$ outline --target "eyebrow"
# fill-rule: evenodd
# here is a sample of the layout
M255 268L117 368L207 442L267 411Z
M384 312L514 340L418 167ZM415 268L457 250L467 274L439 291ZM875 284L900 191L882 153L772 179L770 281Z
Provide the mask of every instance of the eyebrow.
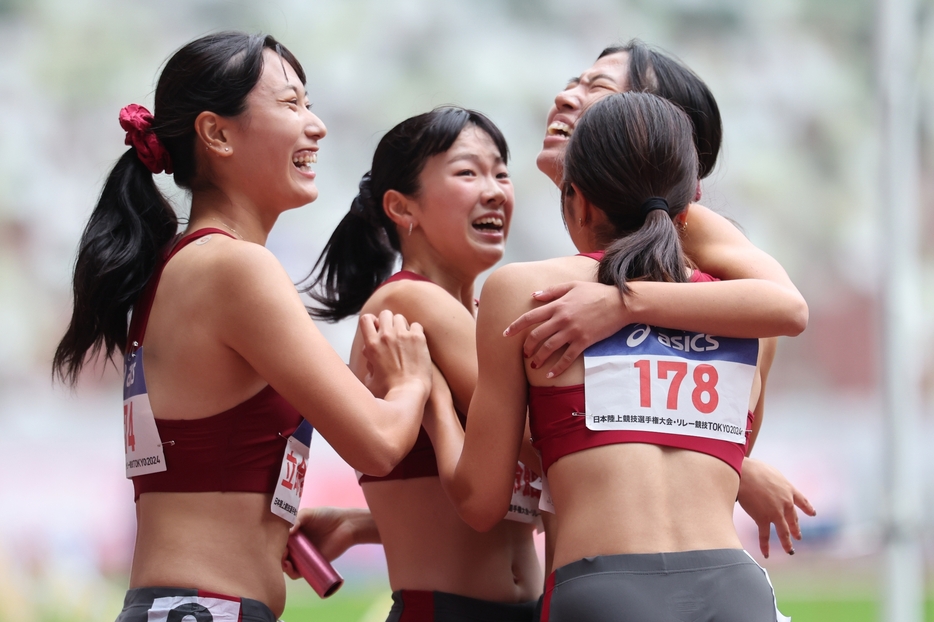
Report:
M299 91L298 87L293 84L289 83L287 85L281 88L279 92L281 92L287 90L293 90L297 97L302 97L302 93Z
M450 164L463 160L467 160L479 163L484 159L481 155L474 153L462 153L464 152L455 154L446 161ZM502 162L504 161L501 155L497 154L495 162Z

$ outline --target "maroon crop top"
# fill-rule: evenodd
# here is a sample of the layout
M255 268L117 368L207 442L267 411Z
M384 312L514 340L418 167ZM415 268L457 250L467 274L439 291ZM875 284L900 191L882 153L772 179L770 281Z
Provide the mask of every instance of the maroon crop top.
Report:
M594 431L587 429L584 417L571 414L585 412L584 384L565 386L529 386L529 418L534 447L541 453L543 469L546 473L552 464L562 457L578 451L618 443L644 443L691 450L710 455L724 461L739 473L746 454L746 445L725 441L685 435L625 430L608 430ZM696 270L691 275L691 282L710 282L718 279ZM754 415L750 410L747 417L746 436L751 432ZM580 254L598 261L602 260L603 252Z
M359 479L360 484L371 482L412 479L426 477L438 476L436 456L428 434L422 426L419 431L417 439L412 449L396 466L390 473L383 477L379 477L363 474ZM389 277L381 286L392 282L408 280L431 282L428 278L407 270L403 270ZM458 412L457 414L461 424L465 425L466 417Z
M145 492L245 492L270 493L275 491L281 463L288 437L292 435L303 420L301 414L268 384L253 397L223 412L206 418L182 420L155 419L165 457L166 471L133 477L135 499ZM185 236L164 256L143 292L133 313L128 336L128 354L141 349L156 290L164 267L181 249L198 239L210 234L231 235L220 229L206 228ZM143 373L139 360L136 374Z

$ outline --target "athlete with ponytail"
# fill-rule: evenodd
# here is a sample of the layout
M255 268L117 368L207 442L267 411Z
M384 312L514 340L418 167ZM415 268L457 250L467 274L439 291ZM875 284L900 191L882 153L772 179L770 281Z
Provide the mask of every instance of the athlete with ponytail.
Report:
M666 100L649 94L632 92L603 97L578 118L565 155L561 211L579 255L500 268L486 280L478 316L477 339L479 366L477 389L470 404L465 437L450 404L435 397L444 384L436 383L425 422L436 450L441 480L463 519L482 532L496 524L509 503L512 470L525 434L527 408L534 446L540 450L556 513L555 570L547 579L540 620L663 622L690 613L691 619L730 622L775 622L780 619L766 574L742 549L732 521L752 409L758 400L756 339L729 339L706 333L656 328L651 317L633 316L634 324L589 349L558 377L548 373L560 353L535 366L522 352L523 330L517 339L503 339L503 330L536 303L526 294L569 281L600 282L627 294L639 284L709 282L715 279L693 268L684 255L678 233L696 189L698 163L690 117Z
M559 189L562 185L565 146L575 131L577 120L590 105L613 93L635 91L652 93L675 104L691 118L698 157L698 172L695 192L677 230L684 252L697 267L723 281L708 283L676 284L644 282L633 283L626 294L614 287L587 281L560 283L531 295L544 304L522 315L506 329L509 335L526 334L524 352L538 368L556 352L562 353L548 368L553 375L561 374L586 348L642 316L659 325L737 337L767 337L799 334L807 325L807 305L780 264L751 243L730 221L699 204L702 180L714 170L722 142L722 122L716 101L706 84L684 64L634 39L630 43L604 48L594 65L570 82L556 97L548 114L546 134L537 162L539 168ZM785 551L794 554L793 540L802 538L796 507L811 516L816 512L806 498L771 465L749 458L746 462L738 502L758 525L760 550L767 558L772 524ZM760 363L762 394L754 410L756 416L750 450L763 420L765 385L776 341L763 341L763 357Z
M321 306L314 315L332 321L360 312L388 309L422 325L436 369L436 381L450 387L458 413L467 413L477 378L475 339L475 279L501 259L513 209L513 190L507 167L507 144L498 128L482 114L448 106L406 120L391 129L379 142L369 171L362 179L359 193L318 260L319 270L308 290ZM518 458L512 462L510 502L487 532L477 532L458 517L439 482L435 454L424 430L412 450L387 477L361 476L360 482L385 552L394 601L389 621L452 620L530 621L544 578L534 548L532 535L538 512L538 490L532 487L534 475ZM302 512L311 536L329 556L336 555L326 523L350 525L344 532L377 534L361 512L314 509ZM366 373L362 335L359 331L350 355L350 368L360 376ZM343 546L368 540L351 537ZM401 256L401 271L391 272Z
M302 65L272 37L228 32L205 36L182 47L167 62L156 88L154 114L132 104L119 115L129 147L111 172L81 240L74 274L74 309L70 325L55 354L54 371L74 385L87 360L98 355L124 357L124 410L126 469L136 492L137 538L122 621L198 619L231 622L275 621L284 609L283 563L290 526L296 519L313 425L355 469L378 476L388 473L415 442L431 382L430 362L421 328L387 312L361 316L360 330L371 372L368 383L380 400L354 377L313 324L285 270L263 244L280 213L317 199L313 164L326 129L309 107ZM179 221L152 177L164 170L191 196L190 217L182 237L176 237Z

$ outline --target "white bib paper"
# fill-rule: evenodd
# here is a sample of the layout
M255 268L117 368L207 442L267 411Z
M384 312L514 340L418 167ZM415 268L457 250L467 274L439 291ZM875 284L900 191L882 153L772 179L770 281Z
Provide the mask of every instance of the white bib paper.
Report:
M155 598L148 612L147 622L191 621L200 622L204 621L221 622L239 622L241 605L239 601L211 597L191 596L174 596Z
M513 491L508 512L505 519L526 523L535 523L539 515L539 501L541 493L540 477L520 461L517 464Z
M310 450L310 445L313 428L307 420L303 420L294 433L289 437L280 469L280 474L270 508L271 512L293 525L296 521L301 499Z
M584 353L585 375L585 407L586 425L589 430L629 430L694 436L744 444L748 406L758 355L758 340L717 337L711 335L630 324L615 335L588 348Z
M143 369L143 348L141 347L134 352L125 355L124 400L124 430L126 477L131 478L135 476L166 471L166 464L162 444L148 397Z

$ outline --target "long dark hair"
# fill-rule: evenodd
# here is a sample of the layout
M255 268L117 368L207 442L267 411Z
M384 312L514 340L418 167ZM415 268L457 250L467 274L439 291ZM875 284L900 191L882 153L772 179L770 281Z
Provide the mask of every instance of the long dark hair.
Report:
M629 56L628 90L652 93L673 103L683 110L691 119L694 131L694 140L698 156L698 178L703 179L711 173L715 165L722 142L722 124L719 108L713 95L705 83L691 70L676 60L648 47L640 41L632 40L624 45L607 47L597 58L624 52Z
M468 125L476 126L491 137L505 164L508 159L508 148L504 137L496 125L481 113L457 107L441 107L405 120L394 127L381 139L375 151L370 171L364 175L359 185L359 193L353 200L349 211L335 229L308 278L311 283L302 289L324 308L308 308L314 318L334 322L359 312L363 305L381 283L390 275L400 251L400 243L396 226L383 210L383 197L388 190L395 190L404 195L416 196L420 190L418 178L428 159L449 149Z
M581 116L566 149L564 171L563 195L566 199L577 191L606 214L609 225L595 232L599 239L607 244L605 255L599 265L598 281L615 285L624 293L630 292L627 280L643 279L657 281L686 282L685 259L673 218L683 211L694 194L698 167L690 119L683 111L665 99L650 94L630 91L603 98L592 106ZM665 209L647 209L664 204Z
M109 357L126 347L128 314L154 271L160 253L178 232L178 219L170 204L155 185L153 175L131 146L118 160L106 181L100 197L80 240L73 281L73 316L53 358L53 372L63 381L74 384L89 354L95 356L102 352ZM191 190L193 183L203 183L198 177L195 154L196 143L195 118L208 109L222 116L235 116L245 111L247 95L259 81L263 67L263 49L273 49L291 65L304 84L305 75L297 59L271 36L252 35L236 32L221 32L197 39L178 50L167 62L156 87L152 131L170 155L176 185Z

